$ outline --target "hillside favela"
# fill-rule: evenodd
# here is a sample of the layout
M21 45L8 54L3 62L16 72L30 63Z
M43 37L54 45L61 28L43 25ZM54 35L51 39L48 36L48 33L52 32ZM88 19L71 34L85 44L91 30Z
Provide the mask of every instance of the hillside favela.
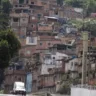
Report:
M0 0L0 96L96 96L96 0Z

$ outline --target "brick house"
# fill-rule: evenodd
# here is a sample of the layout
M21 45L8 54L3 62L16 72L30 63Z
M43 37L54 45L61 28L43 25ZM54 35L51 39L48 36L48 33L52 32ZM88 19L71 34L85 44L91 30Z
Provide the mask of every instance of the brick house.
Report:
M64 70L63 72L61 68L50 68L49 70L49 74L40 75L38 78L39 78L39 82L38 89L40 91L45 91L53 93L57 92L56 91L56 83L59 81L61 81L63 74L64 76Z
M39 91L46 90L50 92L56 92L56 86L55 82L56 82L60 81L62 76L65 71L65 67L64 63L62 66L62 61L60 61L65 53L69 55L69 52L71 55L76 53L74 53L74 50L69 49L67 51L67 47L69 47L65 44L71 36L65 40L65 42L57 36L58 32L58 28L61 26L58 23L57 17L63 18L61 17L76 18L81 18L82 16L82 14L74 11L74 9L69 7L63 8L59 6L58 7L57 0L11 0L9 1L13 4L13 8L11 10L10 15L11 19L10 21L10 25L18 37L21 43L21 48L19 52L21 54L19 55L23 57L26 59L24 63L26 67L28 66L27 63L30 64L29 68L30 66L32 73L32 79L33 77L32 84L32 91L35 92ZM16 80L25 81L25 69L23 70L15 70L13 76L13 71L10 72L10 69L8 74L5 74L6 79L7 78L5 82L5 86L8 86L8 81L10 77L10 76L15 78L16 79L11 82L12 83L15 81ZM44 58L49 56L47 50L48 52L50 48L52 55L51 53L52 57L54 54L57 55L55 59L59 59L57 61L52 63L52 64L57 62L59 66L61 63L62 67L59 67L59 68L55 66L48 67L48 64L44 65L45 61ZM46 66L47 68L48 74L44 74L45 70L43 73L42 71ZM9 88L11 91L12 87L12 84L11 85L11 87ZM9 87L5 87L7 88L6 91L7 92ZM54 57L50 58L53 60L55 56ZM73 37L71 40L72 41Z
M6 70L5 72L5 76L4 87L5 85L4 92L6 93L10 93L10 92L13 88L14 81L20 81L25 82L26 78L26 74L25 70ZM9 80L10 80L10 81L9 82Z

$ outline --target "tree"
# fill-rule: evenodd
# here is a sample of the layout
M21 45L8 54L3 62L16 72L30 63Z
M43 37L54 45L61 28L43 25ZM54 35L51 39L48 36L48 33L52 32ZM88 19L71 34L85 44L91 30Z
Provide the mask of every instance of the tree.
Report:
M73 7L79 7L77 8L82 7L83 7L83 0L64 0L65 4Z
M4 30L8 28L9 24L9 18L6 14L2 13L4 14L0 13L0 30Z
M10 12L10 8L12 8L12 6L9 1L10 0L2 0L2 7L3 13L7 14L8 16Z
M18 52L19 49L20 49L20 43L19 41L15 35L12 30L8 29L7 30L0 31L0 43L1 43L1 49L3 47L3 42L7 46L4 46L6 48L6 50L5 49L4 50L2 49L2 51L0 50L2 54L0 55L3 56L7 58L4 58L4 60L2 58L0 58L2 62L6 62L6 64L4 64L2 63L2 67L0 63L0 68L2 68L3 65L3 68L5 68L8 67L8 63L9 63L9 61L11 58L14 57L16 53ZM6 53L7 53L8 57L6 57ZM9 52L7 53L7 51ZM5 52L6 51L6 53ZM2 40L3 40L3 41ZM6 42L5 42L6 41ZM4 52L4 53L3 52ZM5 54L4 54L5 53ZM8 54L9 54L9 55Z
M0 30L4 30L8 28L9 24L9 18L10 8L12 8L12 6L9 1L10 0L0 0Z
M11 59L12 58L13 58L20 48L20 43L18 39L15 35L12 30L8 28L9 26L9 18L10 8L12 7L9 1L10 0L0 0L0 84L1 86L3 79L4 81L4 69L9 66L9 62Z
M89 19L91 20L89 21L84 23L85 27L84 25L84 30L92 33L91 34L91 35L96 36L96 20Z
M4 79L4 69L8 67L9 65L9 61L10 61L12 57L14 57L16 53L17 53L20 48L20 43L18 39L15 35L12 30L8 29L4 30L0 30L0 85L1 85Z
M0 84L1 86L3 79L4 81L4 68L8 66L9 64L9 62L8 62L10 58L9 49L8 42L5 40L1 40L0 43Z
M57 0L57 4L62 6L63 4L63 0Z
M96 12L96 0L64 0L65 4L69 6L80 8L81 8L85 9L83 10L86 11L88 17L90 15L90 13L95 12Z
M86 31L91 32L91 35L96 36L96 20L94 19L86 19L82 20L70 20L68 23L73 25L74 26L80 31Z
M84 8L87 14L87 16L90 16L90 13L92 13L96 12L96 0L85 0L84 4L83 5Z
M1 40L0 43L0 68L4 68L8 66L9 64L10 57L9 48L8 42L5 40Z
M70 70L69 72L64 74L60 83L61 83L60 86L60 88L57 93L70 95L71 84L72 85L76 85L81 83L79 78L78 77L74 78L71 78L70 75Z

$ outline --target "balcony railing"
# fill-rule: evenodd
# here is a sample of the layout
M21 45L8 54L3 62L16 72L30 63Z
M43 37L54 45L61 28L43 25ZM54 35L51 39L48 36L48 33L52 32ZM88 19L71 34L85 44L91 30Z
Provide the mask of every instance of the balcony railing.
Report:
M23 70L7 70L6 72L5 70L5 75L17 74L24 75L25 73L25 71Z
M26 13L18 13L20 14L15 13L11 13L10 16L11 17L24 17L28 18L30 16Z
M52 32L52 27L48 26L41 26L43 27L39 26L38 27L38 31L43 32Z

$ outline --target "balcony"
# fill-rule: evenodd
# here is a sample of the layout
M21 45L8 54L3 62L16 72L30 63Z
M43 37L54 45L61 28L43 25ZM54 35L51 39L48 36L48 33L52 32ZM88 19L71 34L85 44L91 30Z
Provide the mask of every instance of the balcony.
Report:
M18 14L16 13L12 13L11 12L10 17L18 17L16 18L24 17L28 18L30 16L26 13L22 13Z
M21 75L25 75L25 71L23 70L7 70L5 73L5 75L10 75L15 74L18 75L16 74Z
M50 81L47 83L43 81L39 83L38 86L39 87L48 87L55 86L55 82L50 82Z
M48 87L55 86L55 82L52 82L48 81L50 82L45 82L44 87Z
M74 68L73 66L70 70L71 72L78 71L78 67L76 65Z
M10 25L14 27L17 27L15 26L19 27L20 26L19 22L11 22L11 24Z
M29 6L27 5L18 4L15 6L13 6L13 9L29 9Z
M52 32L53 28L52 30L52 26L38 26L38 31L41 32Z
M29 22L22 22L21 21L20 26L27 27L28 23Z

